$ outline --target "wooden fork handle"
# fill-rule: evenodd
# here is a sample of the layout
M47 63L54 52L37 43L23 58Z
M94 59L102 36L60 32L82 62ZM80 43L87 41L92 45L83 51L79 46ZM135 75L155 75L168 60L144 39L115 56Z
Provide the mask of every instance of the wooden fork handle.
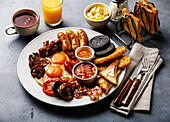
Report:
M122 102L123 107L124 106L128 106L134 95L136 90L137 90L138 86L139 86L142 75L140 74L139 73L140 76L135 79L132 85L129 90L129 91L126 96Z
M126 82L126 84L125 85L119 94L116 98L114 102L114 105L119 106L120 106L123 99L125 95L129 89L133 81L130 79Z

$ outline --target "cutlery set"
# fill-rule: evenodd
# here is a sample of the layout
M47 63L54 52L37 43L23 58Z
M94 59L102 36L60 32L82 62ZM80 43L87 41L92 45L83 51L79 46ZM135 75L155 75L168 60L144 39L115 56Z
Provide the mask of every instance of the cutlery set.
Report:
M137 90L139 85L140 85L142 78L148 70L149 68L149 60L147 58L143 57L141 61L135 69L130 77L120 92L116 98L114 102L114 105L119 106L128 106L132 99L134 95L136 90Z

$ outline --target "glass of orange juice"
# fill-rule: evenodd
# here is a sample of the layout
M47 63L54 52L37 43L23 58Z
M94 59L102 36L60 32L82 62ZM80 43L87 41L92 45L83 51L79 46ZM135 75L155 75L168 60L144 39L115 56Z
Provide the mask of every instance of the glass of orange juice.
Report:
M62 21L62 12L63 0L42 0L42 7L44 19L47 25L51 26L55 26L59 25Z

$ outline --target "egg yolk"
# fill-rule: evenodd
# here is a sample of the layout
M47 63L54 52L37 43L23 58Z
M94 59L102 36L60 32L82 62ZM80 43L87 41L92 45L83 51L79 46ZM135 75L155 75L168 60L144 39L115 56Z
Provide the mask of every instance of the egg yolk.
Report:
M64 63L66 60L66 56L64 54L60 53L57 53L51 56L51 60L53 64L64 64Z
M52 78L56 77L60 77L62 75L62 71L63 71L61 67L60 66L50 65L49 65L46 70L46 72L45 72L48 77Z

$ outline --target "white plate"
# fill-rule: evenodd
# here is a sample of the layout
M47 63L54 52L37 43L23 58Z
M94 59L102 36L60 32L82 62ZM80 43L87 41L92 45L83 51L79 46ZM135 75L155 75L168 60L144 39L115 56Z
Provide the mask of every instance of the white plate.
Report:
M47 40L51 41L56 39L56 37L57 33L62 32L66 33L64 32L68 29L69 29L73 30L75 33L76 31L81 28L75 27L70 27L66 28L61 28L52 30L44 33L40 35L27 44L26 46L21 53L19 58L18 61L17 68L18 76L20 80L21 84L22 84L26 91L36 98L46 103L53 105L66 107L70 107L81 106L93 103L95 103L95 101L93 101L87 96L83 96L83 98L79 99L74 99L70 101L69 102L61 99L56 98L58 97L53 97L49 96L44 93L43 92L42 88L35 80L31 75L29 66L29 62L28 58L30 54L34 52L38 52L38 49L42 47L43 46L43 42ZM83 28L81 29L84 29L87 34L89 38L89 39L93 37L98 35L102 35L102 34L95 31ZM118 85L120 84L125 74L125 69L119 76L118 81ZM108 94L108 95L104 95L104 93L102 97L100 97L100 100L106 97L113 92L117 87L112 87L112 88ZM118 46L115 42L111 40L115 45L117 48Z

